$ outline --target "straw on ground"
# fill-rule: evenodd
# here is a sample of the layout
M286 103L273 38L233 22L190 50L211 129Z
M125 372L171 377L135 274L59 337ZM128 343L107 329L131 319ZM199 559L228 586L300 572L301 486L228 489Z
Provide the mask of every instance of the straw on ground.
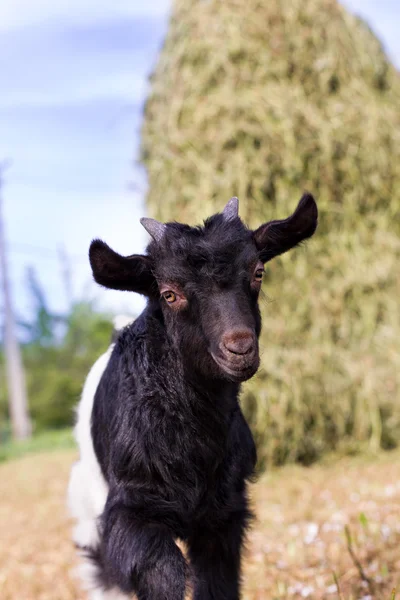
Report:
M257 518L249 537L244 569L244 600L328 599L359 600L390 600L393 587L400 584L400 521L400 480L398 476L400 453L396 452L374 459L344 459L327 466L318 465L310 469L290 466L262 477L251 489ZM30 455L0 465L0 511L1 533L0 556L0 598L6 600L85 600L73 576L75 552L70 539L70 524L66 515L65 495L68 473L75 456L71 449L56 452ZM360 569L348 549L349 540L345 532L346 525L351 533L351 548L364 573L364 579L360 574ZM374 592L372 597L365 576L373 584Z

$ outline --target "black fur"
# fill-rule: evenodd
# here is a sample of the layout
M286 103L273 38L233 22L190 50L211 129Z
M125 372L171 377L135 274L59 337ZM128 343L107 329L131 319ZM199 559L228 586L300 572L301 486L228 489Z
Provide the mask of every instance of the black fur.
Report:
M246 482L252 475L256 461L256 451L252 436L238 403L240 382L252 376L258 367L258 339L261 323L257 300L260 286L255 279L257 264L294 246L314 232L317 217L314 199L302 200L293 218L263 226L254 233L245 227L238 217L213 216L199 229L176 223L168 224L162 241L149 244L146 257L121 257L97 239L91 247L90 258L96 281L110 287L137 291L148 296L148 305L140 317L119 336L96 393L92 416L92 433L95 451L109 488L108 500L100 523L100 546L89 551L97 564L104 588L116 586L128 593L136 593L139 600L183 600L188 580L192 582L195 600L238 600L240 593L240 554L246 527L251 516L247 501ZM177 309L159 295L165 287L177 290ZM187 542L190 568L175 542L178 538Z

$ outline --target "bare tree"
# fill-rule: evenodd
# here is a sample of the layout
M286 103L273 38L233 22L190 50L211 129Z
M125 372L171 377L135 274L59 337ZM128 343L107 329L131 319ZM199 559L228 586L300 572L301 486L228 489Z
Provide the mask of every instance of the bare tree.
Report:
M11 418L13 434L16 439L25 439L31 436L32 429L28 411L25 377L21 354L17 338L10 287L8 277L8 271L2 204L2 175L7 165L4 161L0 166L0 254L1 284L3 293L4 311L4 342L10 416Z

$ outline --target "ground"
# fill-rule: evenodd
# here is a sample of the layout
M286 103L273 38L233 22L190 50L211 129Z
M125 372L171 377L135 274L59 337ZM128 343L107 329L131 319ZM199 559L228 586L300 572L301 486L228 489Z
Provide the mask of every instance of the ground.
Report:
M256 516L248 541L244 569L244 600L271 600L299 598L353 600L390 600L396 596L393 590L400 582L400 451L371 458L347 458L313 468L287 467L263 476L252 486L251 494ZM58 450L52 452L38 453L8 461L0 465L0 600L85 600L74 577L75 553L70 538L71 525L66 515L65 492L69 470L77 454L70 450Z

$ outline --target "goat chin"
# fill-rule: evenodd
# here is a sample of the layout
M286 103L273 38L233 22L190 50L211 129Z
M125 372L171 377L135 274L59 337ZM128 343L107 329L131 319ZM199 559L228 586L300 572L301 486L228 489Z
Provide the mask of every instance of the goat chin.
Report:
M249 379L254 376L257 371L259 367L260 362L258 356L253 360L251 364L245 366L240 368L235 367L232 363L226 360L222 359L218 357L214 354L211 355L218 366L223 372L227 379L238 383L243 382Z

